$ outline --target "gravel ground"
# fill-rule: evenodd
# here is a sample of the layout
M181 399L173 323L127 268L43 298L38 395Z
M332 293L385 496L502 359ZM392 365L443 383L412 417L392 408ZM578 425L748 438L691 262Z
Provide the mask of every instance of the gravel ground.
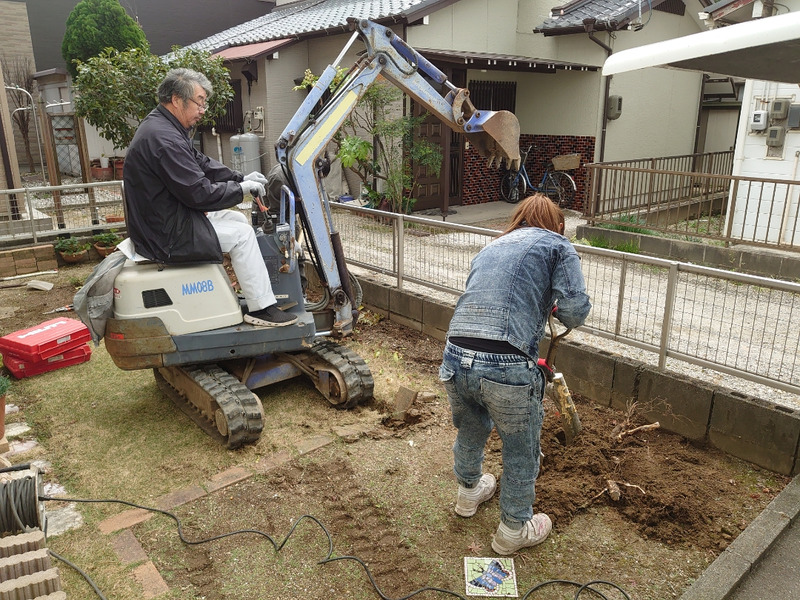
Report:
M665 367L667 370L704 381L709 384L722 386L746 395L755 397L781 405L800 410L800 399L798 395L710 369L698 366L677 359L667 358ZM570 339L600 350L610 352L654 366L658 366L658 354L578 330L570 333ZM434 299L444 304L454 305L457 299L456 295L431 289L425 286L404 282L405 289ZM566 211L566 236L573 239L577 226L583 223L582 215L573 211ZM396 285L395 278L357 267L351 267L352 272L392 285ZM475 226L496 229L502 228L502 219L488 222L470 224ZM469 258L458 259L458 264L452 264L451 276L463 269L463 264L468 264ZM641 289L640 294L659 295L663 293L660 289ZM642 304L658 304L659 298L642 298ZM426 261L431 263L430 256L437 255L429 246ZM372 250L379 250L372 244L362 244L361 249L370 246ZM476 248L464 248L465 252L473 255ZM378 264L371 258L363 261L371 264ZM349 250L345 253L350 256Z

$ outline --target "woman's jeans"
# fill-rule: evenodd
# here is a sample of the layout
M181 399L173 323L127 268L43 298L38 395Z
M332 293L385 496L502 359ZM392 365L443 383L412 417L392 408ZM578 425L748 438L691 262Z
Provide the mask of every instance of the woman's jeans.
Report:
M452 411L453 422L458 431L454 448L454 471L459 484L467 488L473 488L481 478L484 448L492 430L495 426L502 441L503 467L500 496L501 521L513 529L518 529L533 516L532 506L535 499L535 481L538 475L540 460L540 437L544 413L542 402L544 390L544 378L535 361L513 354L493 354L464 349L448 342L445 348L439 377L445 386Z

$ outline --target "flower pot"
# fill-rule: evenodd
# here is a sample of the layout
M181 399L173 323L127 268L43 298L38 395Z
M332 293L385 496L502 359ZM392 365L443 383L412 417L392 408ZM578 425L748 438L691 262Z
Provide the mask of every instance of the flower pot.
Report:
M0 441L4 440L5 436L5 415L6 397L5 393L0 396ZM0 452L4 452L2 448L0 448Z
M104 167L96 167L92 166L91 169L91 176L94 181L111 181L113 177L113 169L110 167L102 168Z
M101 156L99 160L101 169L102 168L108 168L109 166L109 158L104 156Z
M72 253L58 252L65 263L72 264L81 263L87 261L89 256L88 250L84 250L77 253Z
M96 251L101 258L104 258L116 250L116 245L112 246L106 246L95 243L93 246Z

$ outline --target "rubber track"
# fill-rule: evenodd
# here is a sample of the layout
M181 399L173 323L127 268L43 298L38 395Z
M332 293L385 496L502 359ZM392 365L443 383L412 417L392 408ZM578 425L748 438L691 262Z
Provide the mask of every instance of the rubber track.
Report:
M205 414L180 392L174 388L155 370L156 378L161 388L167 386L175 392L170 394L172 400L206 432L230 449L234 449L248 443L257 442L263 429L263 414L258 400L248 388L234 377L216 365L202 365L204 366L172 367L180 369L208 394L223 412L228 430L228 436L221 435L217 429L214 416Z
M374 390L374 379L368 366L360 356L350 349L329 341L317 341L309 352L323 360L339 371L345 381L347 397L345 401L333 406L343 409L352 408L372 398Z

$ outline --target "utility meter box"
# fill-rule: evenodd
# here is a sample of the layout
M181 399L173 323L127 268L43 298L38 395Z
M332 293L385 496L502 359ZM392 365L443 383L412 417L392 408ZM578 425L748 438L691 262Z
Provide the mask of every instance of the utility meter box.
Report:
M622 110L622 97L619 95L610 95L608 101L607 112L606 116L608 120L613 120L617 119L621 116Z
M767 131L767 136L766 145L774 147L777 146L783 146L784 144L786 130L785 127L779 126L771 126Z
M769 117L773 120L782 120L787 118L791 100L787 98L777 98L770 104Z
M787 128L800 128L800 104L791 104L789 110L787 121Z
M764 110L757 110L752 113L750 121L750 127L751 131L763 131L767 129L768 123L768 111Z

